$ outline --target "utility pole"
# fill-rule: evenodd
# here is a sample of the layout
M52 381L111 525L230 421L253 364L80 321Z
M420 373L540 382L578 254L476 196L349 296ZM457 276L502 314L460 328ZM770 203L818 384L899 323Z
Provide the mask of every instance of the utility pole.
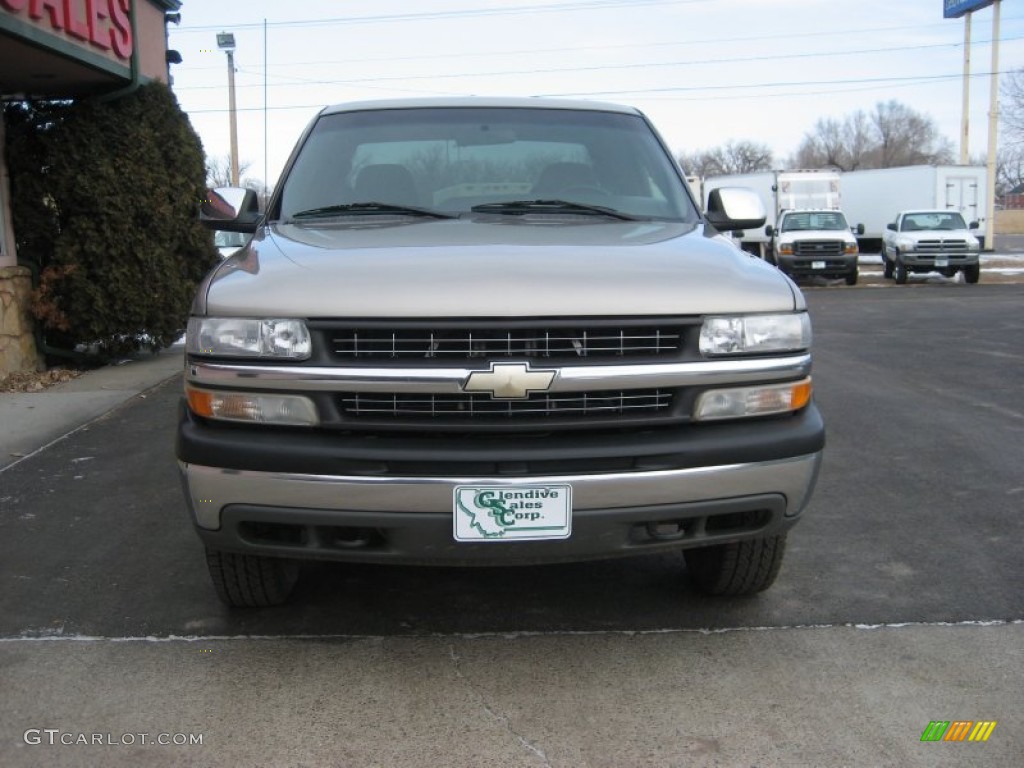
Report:
M969 164L969 118L970 100L969 96L970 84L970 57L971 35L971 21L972 15L969 10L965 15L964 30L964 56L962 90L962 112L960 146L960 164L965 165Z
M237 133L237 124L235 86L235 71L233 55L235 48L235 40L232 33L222 32L217 35L218 47L225 51L227 56L229 92L230 136L230 160L231 186L240 187Z
M987 170L985 249L991 251L994 247L995 223L995 194L997 142L999 107L998 98L999 94L998 79L1000 20L1001 0L997 0L993 5L993 19L990 82L990 93Z

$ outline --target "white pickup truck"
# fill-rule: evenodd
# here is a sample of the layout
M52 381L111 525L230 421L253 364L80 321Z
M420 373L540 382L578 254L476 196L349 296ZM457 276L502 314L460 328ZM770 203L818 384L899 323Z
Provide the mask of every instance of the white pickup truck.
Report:
M779 215L776 226L766 225L765 232L771 239L769 261L775 264L786 274L796 278L818 276L829 278L844 278L847 285L856 285L859 273L858 268L859 248L845 217L841 211L835 210L785 210ZM863 233L863 225L859 225L856 230Z
M977 283L980 275L979 255L980 245L973 231L978 229L978 222L966 223L959 211L941 210L912 210L898 213L893 222L889 223L883 237L881 251L886 279L894 277L897 284L906 284L909 273L924 273L936 271L948 277L954 277L957 272L962 272L967 283Z

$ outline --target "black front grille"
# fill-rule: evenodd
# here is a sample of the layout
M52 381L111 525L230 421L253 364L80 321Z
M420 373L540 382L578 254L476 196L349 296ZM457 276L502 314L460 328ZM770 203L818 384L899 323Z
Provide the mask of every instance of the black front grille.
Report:
M825 257L837 254L842 254L844 250L844 242L836 240L807 240L794 242L794 254L798 256L813 257Z
M639 358L680 356L684 347L687 324L624 324L620 323L581 325L552 324L524 325L505 323L410 325L406 324L353 326L321 323L332 355L336 360L423 360L454 361L476 359L515 359L576 360L583 358Z
M616 416L649 415L668 411L672 404L672 394L670 390L655 389L651 390L625 390L608 392L534 393L523 399L495 399L483 393L440 394L398 393L349 393L339 396L339 406L346 419L359 418L408 420L453 419L468 420L499 417L536 418L587 418Z

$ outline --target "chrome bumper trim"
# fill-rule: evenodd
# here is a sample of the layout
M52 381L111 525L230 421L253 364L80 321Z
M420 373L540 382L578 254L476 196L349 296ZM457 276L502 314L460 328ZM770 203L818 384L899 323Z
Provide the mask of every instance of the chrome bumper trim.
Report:
M509 477L379 477L329 476L229 470L178 462L195 525L210 530L219 530L222 507L232 504L243 504L328 510L425 513L452 512L454 486L465 484L510 485L567 483L573 486L573 506L576 514L612 508L718 500L773 493L787 497L787 516L801 512L815 484L821 461L821 452L769 462L630 473Z
M426 368L422 367L379 367L252 365L189 361L186 365L186 378L189 383L202 386L299 391L417 393L460 393L469 376L475 371L489 371L489 362L477 367ZM698 386L734 385L752 381L774 382L803 378L810 373L811 355L807 353L780 357L638 365L585 365L556 367L557 373L547 393ZM538 368L551 368L538 362Z

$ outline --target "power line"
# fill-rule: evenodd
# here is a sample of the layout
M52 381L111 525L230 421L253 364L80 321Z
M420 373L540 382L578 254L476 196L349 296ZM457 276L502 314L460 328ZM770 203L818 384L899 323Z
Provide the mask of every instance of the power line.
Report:
M902 87L914 85L923 85L963 78L960 72L953 74L831 80L753 83L732 85L702 86L678 86L658 88L562 93L544 93L532 95L543 98L611 96L629 94L651 94L681 92L700 93L727 90L746 90L758 88L782 88L854 85L863 87L847 89L853 91L873 88L876 84L884 83L892 87ZM731 99L764 97L816 95L835 92L834 88L830 90L804 93L777 93L739 94L730 96L706 97L700 98ZM270 106L268 110L279 111L302 109L323 109L324 103L315 104ZM189 114L208 114L225 113L228 109L213 108L209 109L185 110ZM262 106L237 109L241 112L254 112L263 110ZM991 72L972 73L971 78L989 77Z
M356 85L366 83L397 82L413 80L433 80L547 74L597 72L664 67L704 66L734 63L749 63L775 60L834 57L921 50L956 47L952 42L915 46L908 46L895 51L889 48L877 48L842 51L773 54L769 55L711 59L632 63L628 64L541 68L524 70L512 70L439 74L400 75L334 80L311 80L289 75L274 75L274 77L287 77L290 81L269 84L273 87L301 85ZM179 91L211 90L223 89L221 85L180 86ZM239 68L241 72L263 77L263 73ZM239 88L263 87L262 84L242 84ZM1017 40L1023 38L1019 36L1001 40Z
M741 90L766 87L779 88L814 86L834 86L848 84L891 84L905 82L920 84L962 78L962 73L945 75L929 75L894 77L862 78L835 80L754 83L731 85L675 86L642 89L606 90L601 91L546 93L535 94L540 97L557 98L564 97L614 96L612 95L679 92L700 92L722 90ZM991 76L990 72L984 73L972 73L971 78Z
M905 31L909 29L918 30L940 27L949 28L948 22L932 24L806 32L802 33L784 33L723 38L703 38L672 41L646 42L614 45L564 46L553 48L540 48L451 53L411 56L365 57L328 61L283 62L277 66L319 66L339 64L410 61L424 61L456 58L463 60L468 58L553 53L571 53L587 51L618 50L637 48L673 47L742 42L751 42L812 37L817 38L836 36L853 37L865 34ZM191 67L187 65L177 65L176 72L188 72L223 69L220 65L205 67ZM947 45L963 47L962 39L958 38ZM1023 17L1003 17L1003 21L1015 21L1024 19ZM981 45L992 41L980 41ZM171 30L172 38L176 30Z
M556 13L613 8L659 5L688 5L707 2L712 0L586 0L578 3L552 3L537 5L496 8L480 8L457 11L437 11L367 16L342 17L326 19L311 19L271 22L267 22L267 26L276 28L291 27L322 26L429 20L543 13ZM190 26L186 25L176 28L179 33L195 33L230 28L235 30L251 28L262 28L263 22L255 23Z

